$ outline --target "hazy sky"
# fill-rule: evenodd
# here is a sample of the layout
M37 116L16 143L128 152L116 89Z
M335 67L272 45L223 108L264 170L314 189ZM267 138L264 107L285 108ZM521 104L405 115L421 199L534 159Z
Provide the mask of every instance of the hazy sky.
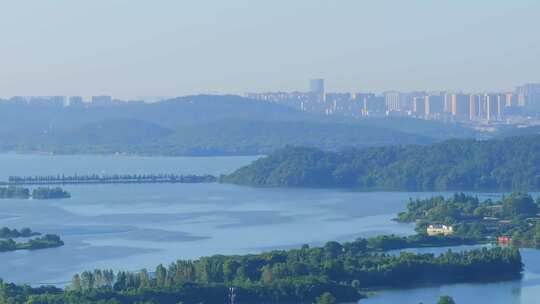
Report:
M505 89L526 82L540 82L540 0L372 0L192 0L0 0L0 96L23 95L78 95L109 94L126 98L141 96L168 96L198 93L243 93L247 91L288 90L304 90L309 78L320 77L327 79L327 89L334 91L380 91L388 89L453 89L476 90Z

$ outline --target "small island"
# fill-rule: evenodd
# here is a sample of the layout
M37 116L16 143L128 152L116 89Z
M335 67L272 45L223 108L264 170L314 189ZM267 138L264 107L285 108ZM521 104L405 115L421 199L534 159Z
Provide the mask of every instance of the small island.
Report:
M7 187L0 187L0 199L29 199L30 197L30 190L27 188L20 187L14 186L9 186Z
M0 228L0 252L14 251L19 250L34 250L58 247L63 246L64 243L58 235L52 234L47 234L41 237L41 233L32 231L30 228L15 229L11 229L7 227ZM25 238L28 240L21 242L17 242L13 240L18 238Z
M34 250L52 248L59 247L64 245L64 243L58 235L52 234L47 234L43 236L31 239L26 242L16 244L16 250Z
M42 249L59 247L64 245L64 243L58 235L52 234L46 234L46 235L28 239L27 241L23 242L16 242L12 239L16 238L38 236L41 233L33 232L28 228L23 228L20 232L15 229L12 230L4 226L0 232L2 234L0 237L0 252L4 252L20 250L35 250Z
M59 187L52 188L46 187L40 187L32 190L32 191L28 188L17 186L0 187L0 199L30 199L30 198L39 200L50 199L62 199L71 197L70 193L66 191Z
M66 191L59 187L52 188L44 187L40 187L35 189L32 191L32 198L35 199L58 199L69 198L71 197L70 193Z

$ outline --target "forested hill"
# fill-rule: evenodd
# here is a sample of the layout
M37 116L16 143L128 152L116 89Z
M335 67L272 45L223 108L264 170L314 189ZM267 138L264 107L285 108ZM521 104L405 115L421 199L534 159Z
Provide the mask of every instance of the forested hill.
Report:
M0 102L0 151L33 152L46 152L58 154L73 154L88 153L111 154L118 153L148 155L254 155L267 154L289 145L317 147L326 150L337 150L349 147L360 148L393 144L426 144L450 138L475 136L474 132L462 126L415 119L400 118L358 119L308 114L285 106L233 96L200 95L181 97L154 103L130 102L118 102L108 106L82 105L64 107L35 103Z
M310 187L344 187L365 190L398 190L419 191L452 190L540 190L540 136L526 136L486 141L464 140L451 140L431 145L391 146L339 152L325 152L314 148L291 147L285 148L242 168L227 176L222 177L222 182L259 186Z
M389 145L394 143L407 144L428 144L436 140L429 137L376 127L370 127L359 124L324 122L273 122L232 120L186 126L181 126L173 130L161 128L155 124L123 120L125 121L109 121L75 130L62 137L54 138L47 146L56 154L84 153L113 153L117 152L144 155L168 155L172 156L183 155L258 155L271 153L288 145L317 147L326 150L333 150L351 147L355 148Z

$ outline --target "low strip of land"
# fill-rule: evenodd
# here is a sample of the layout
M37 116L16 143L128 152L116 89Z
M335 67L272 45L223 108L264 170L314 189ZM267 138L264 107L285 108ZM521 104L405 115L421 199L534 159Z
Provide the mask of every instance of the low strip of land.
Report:
M216 182L217 178L212 175L189 175L167 174L109 174L107 175L93 174L87 175L60 175L38 176L30 176L26 177L16 176L10 176L6 182L0 182L0 185L57 185L80 184L122 184L145 183L207 183Z

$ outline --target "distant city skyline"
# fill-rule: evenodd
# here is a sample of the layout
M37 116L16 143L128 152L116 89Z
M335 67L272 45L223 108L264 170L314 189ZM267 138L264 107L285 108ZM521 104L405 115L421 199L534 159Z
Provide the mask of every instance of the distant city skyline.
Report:
M328 92L325 87L325 80L321 78L311 78L305 90L288 92L280 90L273 92L249 92L243 95L248 103L256 100L291 107L303 112L308 112L321 115L329 115L346 116L354 118L383 117L393 116L481 124L537 124L540 113L540 83L526 83L510 91L484 92L440 91L435 92L426 90L407 92L392 90L381 93L365 92ZM99 95L86 98L79 96L59 96L15 96L0 100L11 105L38 104L43 106L66 107L81 109L85 108L125 106L132 103L109 95ZM130 100L150 102L153 100Z
M0 36L3 41L0 50L0 96L33 95L110 95L131 100L139 96L176 96L202 93L239 94L250 91L303 90L307 78L325 78L327 91L446 90L483 91L508 90L525 82L540 82L540 39L535 38L540 27L540 2L531 0L507 1L480 0L430 1L413 0L403 1L380 0L376 1L282 0L259 2L244 0L216 1L149 1L105 0L79 1L60 0L56 1L13 1L3 3L2 10L5 14L0 21Z
M200 92L191 94L163 96L137 96L130 98L124 98L120 96L109 94L97 94L83 95L79 94L69 95L62 94L44 95L37 95L25 94L0 96L0 101L6 101L14 98L33 99L46 98L44 99L57 98L63 98L67 100L74 99L81 102L101 102L104 98L106 103L112 101L140 101L151 102L160 101L173 98L194 95L235 95L247 97L251 94L278 93L278 92L287 93L310 93L321 94L366 93L386 96L393 93L447 93L470 94L507 93L514 92L523 88L523 86L532 85L536 87L540 87L540 82L527 82L514 86L510 86L506 89L500 89L473 91L468 91L461 89L450 90L450 89L431 90L424 88L420 88L413 90L408 90L390 89L379 91L364 89L353 89L349 91L340 91L329 89L326 87L327 80L323 78L310 78L305 82L303 87L295 89L289 90L282 88L278 88L274 90L261 91L249 90L245 92L237 93Z

